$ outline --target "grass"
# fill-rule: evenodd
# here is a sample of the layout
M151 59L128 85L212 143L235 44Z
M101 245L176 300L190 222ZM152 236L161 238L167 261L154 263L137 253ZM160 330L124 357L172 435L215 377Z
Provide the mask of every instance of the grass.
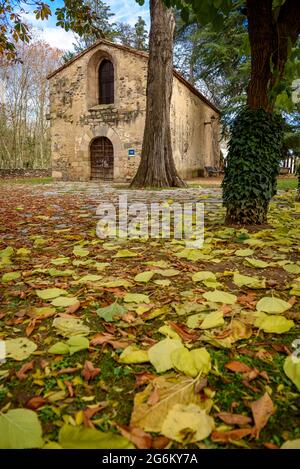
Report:
M4 179L0 179L0 184L24 184L28 185L49 184L55 181L51 177L35 177L31 178L20 178ZM296 177L289 177L285 178L278 178L277 187L278 190L285 190L296 189L298 182ZM211 182L201 185L201 183L192 183L188 184L188 188L205 188L220 187L220 183L219 180L214 182L213 178L211 178ZM128 189L128 183L124 184L117 185L113 186L117 189ZM162 188L152 188L152 190L160 191L161 190L167 190L170 188L164 187Z
M292 177L294 178L279 178L277 182L277 189L279 190L283 190L296 189L297 187L298 181L296 177Z
M34 177L32 178L12 178L0 179L0 184L26 184L30 185L43 184L49 184L53 182L53 181L52 177Z

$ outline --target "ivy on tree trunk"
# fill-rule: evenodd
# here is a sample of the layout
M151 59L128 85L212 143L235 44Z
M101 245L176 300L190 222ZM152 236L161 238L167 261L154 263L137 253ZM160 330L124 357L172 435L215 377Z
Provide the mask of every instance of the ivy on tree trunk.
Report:
M175 21L172 9L165 6L161 0L150 0L151 27L150 31L148 72L147 85L147 101L145 126L140 164L137 172L130 186L137 188L150 187L184 187L185 184L178 174L175 165L172 151L170 121L170 113L173 79L173 38L175 27Z
M284 77L285 67L291 47L296 41L300 32L300 10L298 0L287 0L280 6L273 8L273 0L246 0L248 27L251 51L251 76L247 92L247 108L240 113L233 125L223 185L223 201L227 209L226 222L232 224L242 224L247 225L266 223L269 203L276 191L276 181L279 170L279 164L282 155L283 135L282 125L279 118L274 114L274 106Z

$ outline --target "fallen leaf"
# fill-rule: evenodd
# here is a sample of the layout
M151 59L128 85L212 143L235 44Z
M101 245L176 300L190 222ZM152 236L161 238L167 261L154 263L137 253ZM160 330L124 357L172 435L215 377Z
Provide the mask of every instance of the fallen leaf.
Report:
M51 288L47 289L41 290L36 290L36 292L37 296L44 300L53 299L63 295L67 295L68 293L67 291L59 288Z
M19 449L40 448L43 446L42 431L41 425L36 413L31 410L25 409L13 409L5 413L1 413L0 418L0 449L12 449L14 450Z
M161 433L168 438L186 444L203 440L208 437L214 428L214 419L208 415L206 411L194 404L190 404L186 405L182 404L175 404L169 411L162 425Z
M137 346L133 345L129 345L129 346L125 348L119 358L119 363L134 364L148 362L149 360L148 352L146 350L142 350L137 347Z
M300 449L300 439L297 439L293 440L288 440L283 443L280 449Z
M288 377L293 383L300 392L300 360L299 358L292 355L289 355L285 360L283 368L285 373Z
M182 342L178 340L166 338L149 348L148 353L149 360L156 370L158 372L165 372L173 367L173 363L171 357L173 351L179 348L184 348Z
M95 429L78 426L65 425L59 430L58 443L65 449L126 449L133 448L132 444L125 438L115 433L103 432Z
M135 444L135 446L139 449L150 449L152 446L153 440L152 436L148 433L144 432L141 428L131 427L123 425L118 425L117 427L122 435L130 441Z
M260 316L257 317L254 323L254 325L265 332L270 333L274 333L281 334L289 331L294 326L294 322L285 318L285 317L274 315L267 315L264 313L260 312Z
M184 325L169 321L169 323L168 323L173 330L175 330L182 339L182 340L187 341L192 341L196 340L199 336L200 335L196 332L190 329Z
M37 349L37 345L33 342L26 338L18 338L5 340L6 354L7 358L12 358L15 360L20 361L25 360Z
M90 332L90 328L88 326L84 325L83 321L77 318L69 317L56 317L53 321L52 325L57 331L57 333L65 337L76 336L76 335L85 336Z
M245 428L247 429L237 429L223 432L219 432L215 431L211 434L211 440L216 442L220 442L227 443L231 441L236 441L240 440L246 436L251 434L253 429L249 428L251 429Z
M271 314L280 314L286 311L292 307L292 304L275 297L263 297L257 302L256 307L257 311L261 311L264 312Z
M150 299L148 295L141 294L135 293L126 293L124 297L124 301L128 303L144 303L148 304L150 303Z
M33 359L32 361L23 365L17 373L16 371L16 376L17 376L19 380L23 380L27 378L26 373L34 368L35 362Z
M237 301L237 297L233 294L218 290L214 290L214 291L207 292L203 294L203 297L209 301L217 303L233 304Z
M104 319L106 320L104 321L110 322L114 321L118 319L127 312L127 310L124 306L120 305L117 303L113 303L109 305L109 306L97 309L96 312L98 316Z
M275 410L273 403L268 393L265 393L261 398L254 402L250 405L252 412L255 425L253 429L253 433L258 440L260 432L267 423L270 417L274 414Z
M243 363L238 361L232 361L225 364L225 367L231 371L235 372L244 373L251 372L252 370L250 367Z
M40 396L37 396L30 399L30 400L26 402L25 407L32 410L36 410L41 407L45 405L48 402L47 399Z
M131 418L130 426L142 428L143 430L151 432L161 432L162 425L170 409L176 404L188 404L193 403L198 404L201 408L209 403L202 403L200 396L195 393L195 389L198 379L193 379L181 376L172 375L159 377L151 381L143 391L136 394L134 398L134 406ZM155 405L149 405L147 402L155 387L156 388L160 399Z
M250 417L242 415L243 414L235 414L227 412L221 412L215 415L227 424L232 425L238 425L243 427L251 423L252 419Z
M86 360L83 368L82 373L81 373L85 380L88 381L92 379L98 375L101 371L100 368L95 368L92 362L87 360Z

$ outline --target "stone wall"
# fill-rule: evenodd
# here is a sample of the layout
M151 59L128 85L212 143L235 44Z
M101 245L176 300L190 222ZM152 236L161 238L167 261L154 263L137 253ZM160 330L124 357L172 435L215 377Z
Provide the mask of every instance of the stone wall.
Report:
M93 139L102 136L109 138L114 146L114 179L118 181L131 180L138 166L141 150L145 118L146 100L147 58L143 53L133 53L128 49L106 43L102 43L82 54L79 58L60 70L50 78L50 109L52 166L54 178L66 180L90 180L90 145ZM200 169L208 165L214 165L219 157L219 134L218 113L196 95L182 82L174 76L171 117L173 148L176 166L183 177L195 177ZM111 60L114 66L115 78L115 104L98 105L98 81L97 77L99 64L105 58ZM128 149L135 149L135 156L129 156Z

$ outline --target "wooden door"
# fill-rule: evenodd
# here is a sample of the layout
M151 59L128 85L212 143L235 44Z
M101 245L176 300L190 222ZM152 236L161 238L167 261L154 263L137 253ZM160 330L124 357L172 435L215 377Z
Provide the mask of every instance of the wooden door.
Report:
M106 137L99 137L92 142L90 151L91 153L91 179L109 180L113 180L114 160L113 146L110 140Z

